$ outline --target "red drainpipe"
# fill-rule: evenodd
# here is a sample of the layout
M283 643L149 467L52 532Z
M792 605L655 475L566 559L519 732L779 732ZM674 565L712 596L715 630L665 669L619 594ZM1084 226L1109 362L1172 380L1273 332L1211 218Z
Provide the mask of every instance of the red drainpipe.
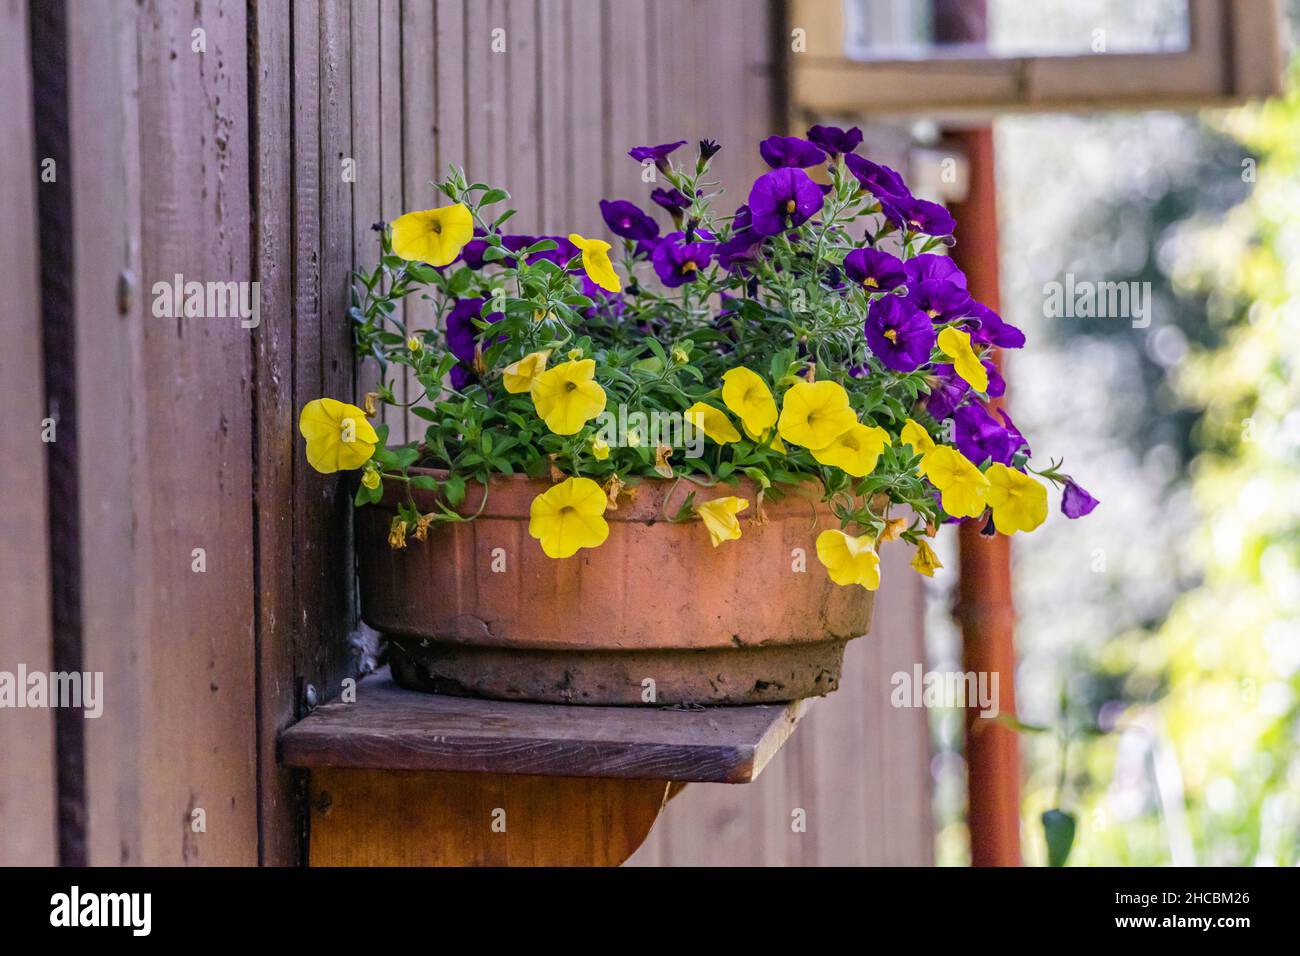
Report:
M967 672L998 674L1000 713L1015 713L1014 677L1015 671L1014 620L1010 566L1010 540L1004 536L984 537L978 521L965 521L959 531L960 570L955 614L963 634L963 667ZM1020 767L1019 740L1015 731L978 716L977 709L966 710L965 750L968 776L968 818L972 866L1020 866ZM953 256L966 275L972 296L996 311L999 307L998 231L992 130L988 126L953 133L951 140L969 158L970 190L964 202L952 204L952 212L959 225Z
M1015 667L1014 618L1010 569L1010 541L1004 536L982 537L978 522L966 521L959 527L959 593L954 611L963 634L963 667L967 672L998 674L1000 713L1015 713L1014 682ZM966 710L965 750L968 778L968 819L972 866L1020 866L1020 760L1018 735L1010 729L979 717L976 709ZM958 225L954 259L967 275L971 295L996 311L999 307L999 250L993 137L990 125L951 132L951 141L969 160L970 189L964 201L951 206ZM934 35L940 43L980 44L987 40L986 0L934 0Z

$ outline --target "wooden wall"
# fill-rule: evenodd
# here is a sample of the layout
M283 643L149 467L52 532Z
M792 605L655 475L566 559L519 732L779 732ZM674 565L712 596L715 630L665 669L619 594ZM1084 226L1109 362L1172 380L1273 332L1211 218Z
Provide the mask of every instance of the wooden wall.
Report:
M349 269L372 265L378 247L370 224L438 201L428 182L452 162L514 194L520 232L601 231L598 198L647 198L629 145L710 136L724 145L715 165L740 202L758 163L755 142L770 129L779 86L770 61L770 5L750 0L244 0L65 0L70 168L52 185L21 178L30 165L32 117L20 111L0 152L6 199L0 261L20 301L36 302L32 201L37 189L64 189L72 207L71 291L79 447L66 476L77 487L80 569L71 572L83 623L73 640L86 669L105 672L106 715L86 724L82 779L63 781L65 797L83 790L84 856L90 863L296 863L301 856L300 792L275 759L275 735L303 712L306 685L328 700L355 669L350 503L340 481L309 470L296 431L297 409L320 394L352 400L373 383L373 372L353 369L345 307ZM923 722L882 711L875 689L919 647L918 589L910 583L881 607L883 641L857 642L845 691L819 706L798 742L758 788L692 788L675 802L642 856L664 862L810 862L927 861L928 790ZM0 645L0 669L17 657L36 667L50 644L42 539L46 512L33 432L4 430L4 478L38 487L14 518L6 511L0 593L13 600ZM262 324L250 331L233 319L168 319L152 315L152 284L179 273L197 281L258 280ZM24 819L53 820L55 799L49 718L29 715L18 758L32 773L0 786L0 827L8 834ZM40 419L39 327L34 306L5 319L5 407ZM6 103L29 103L25 0L0 0L0 90ZM35 827L17 848L0 838L0 861L54 858L53 822ZM777 837L788 804L810 810L806 840ZM1 713L0 760L10 760L12 715ZM504 29L505 53L492 52L493 30ZM19 564L8 542L30 542ZM355 182L344 179L344 161L355 160ZM201 547L207 570L193 570Z

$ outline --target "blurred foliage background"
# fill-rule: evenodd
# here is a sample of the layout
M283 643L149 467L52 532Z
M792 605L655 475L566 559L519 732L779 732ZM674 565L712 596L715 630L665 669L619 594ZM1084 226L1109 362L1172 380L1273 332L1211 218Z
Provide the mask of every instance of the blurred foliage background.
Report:
M1072 523L1059 516L1016 546L1020 718L1071 735L1061 804L1080 818L1071 865L1297 865L1300 861L1300 379L1300 63L1284 97L1251 107L1215 113L1009 117L996 124L1003 245L1003 313L1030 335L1031 351L1009 357L1012 409L1018 424L1103 502L1090 518ZM1045 282L1074 280L1149 282L1153 306L1149 327L1116 318L1064 319L1045 315ZM960 714L940 713L935 723L939 862L967 861ZM1057 733L1025 736L1024 862L1041 866L1047 857L1038 816L1056 803L1062 752ZM939 584L931 603L931 667L956 668L961 657L948 613L952 597Z

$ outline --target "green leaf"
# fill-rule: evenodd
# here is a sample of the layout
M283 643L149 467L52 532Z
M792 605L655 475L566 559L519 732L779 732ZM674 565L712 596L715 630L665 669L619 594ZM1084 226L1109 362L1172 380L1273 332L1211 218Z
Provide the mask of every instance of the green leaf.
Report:
M443 491L448 503L455 507L459 505L464 499L466 487L464 478L459 475L453 474L448 477L443 486Z
M1076 833L1076 818L1070 813L1055 808L1046 811L1041 816L1048 853L1048 865L1054 867L1064 866L1070 854Z
M510 199L509 193L503 189L493 188L484 193L480 200L480 205L489 205Z
M418 475L410 478L410 487L433 491L438 490L438 483L433 477L426 475Z

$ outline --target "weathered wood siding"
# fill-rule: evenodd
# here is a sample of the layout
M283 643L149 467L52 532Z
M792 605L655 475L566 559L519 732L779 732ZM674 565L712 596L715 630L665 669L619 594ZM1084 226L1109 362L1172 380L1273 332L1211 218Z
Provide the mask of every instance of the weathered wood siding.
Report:
M513 193L520 232L601 231L599 197L645 199L649 189L625 151L637 143L712 137L724 145L715 166L738 204L758 164L755 142L771 128L779 80L770 61L770 5L742 0L204 0L91 0L67 3L69 166L52 185L35 181L24 0L0 0L2 88L10 134L0 151L5 207L0 261L19 309L6 311L5 408L33 426L4 430L5 487L36 486L5 519L0 584L11 608L0 643L0 665L48 666L50 624L38 421L43 415L33 212L37 188L70 191L78 449L74 471L79 506L82 667L105 672L106 713L84 729L84 834L90 863L297 863L302 852L301 793L276 760L275 735L303 712L306 685L328 700L355 669L350 501L343 481L308 469L296 431L297 409L320 394L353 400L374 384L374 371L354 367L346 308L349 270L372 265L377 249L371 223L438 202L428 182L453 162ZM927 753L922 720L880 705L889 674L919 654L919 589L897 572L898 587L880 602L878 635L854 646L843 691L816 711L757 787L693 787L675 801L639 859L663 862L927 862L929 855ZM27 714L21 734L13 713L1 713L0 761L19 760L30 772L0 784L0 830L31 827L2 860L53 860L55 787L49 714ZM249 331L236 320L155 317L153 284L185 280L260 282L260 326ZM788 836L792 808L808 810L808 834ZM427 304L411 302L406 315L418 325ZM396 440L406 438L407 421L390 420Z

